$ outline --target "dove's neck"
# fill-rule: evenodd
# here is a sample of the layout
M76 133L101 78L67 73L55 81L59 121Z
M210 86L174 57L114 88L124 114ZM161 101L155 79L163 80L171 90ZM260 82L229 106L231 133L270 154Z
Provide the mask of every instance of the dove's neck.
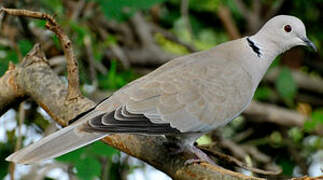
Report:
M252 36L246 37L245 40L248 46L249 50L253 53L251 58L247 60L247 61L249 68L252 67L252 74L254 75L253 80L256 87L259 83L263 77L265 73L276 57L284 51L277 45L277 44L270 40L270 36L261 32L258 32L258 33Z

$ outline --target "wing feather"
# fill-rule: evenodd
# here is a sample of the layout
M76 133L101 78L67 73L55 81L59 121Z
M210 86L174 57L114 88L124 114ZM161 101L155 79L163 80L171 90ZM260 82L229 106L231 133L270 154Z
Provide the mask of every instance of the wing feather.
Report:
M186 63L179 60L175 63L171 64L169 68L164 66L150 74L130 84L123 88L115 94L115 99L121 99L119 108L114 111L114 116L104 116L101 121L100 129L109 128L117 128L116 125L123 127L122 131L135 132L142 131L145 127L155 128L153 133L164 132L156 127L167 127L171 131L175 129L181 132L193 132L208 131L225 123L235 117L244 107L248 102L250 98L250 78L240 65L232 61L208 59L211 57L206 56L200 57L199 61L188 58ZM244 79L247 81L238 81L235 79ZM205 55L198 54L192 57ZM227 80L232 78L232 82ZM229 94L233 96L226 96Z

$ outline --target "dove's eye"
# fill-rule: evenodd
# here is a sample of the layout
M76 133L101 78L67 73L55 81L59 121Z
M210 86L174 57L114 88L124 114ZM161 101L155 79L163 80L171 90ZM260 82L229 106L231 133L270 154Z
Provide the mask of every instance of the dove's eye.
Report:
M284 29L286 32L291 32L292 28L290 25L286 25L285 24Z

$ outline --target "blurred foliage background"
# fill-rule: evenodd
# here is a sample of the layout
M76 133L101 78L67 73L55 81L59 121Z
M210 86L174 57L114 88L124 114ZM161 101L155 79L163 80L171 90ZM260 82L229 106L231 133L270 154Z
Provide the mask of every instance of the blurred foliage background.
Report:
M307 175L315 176L322 175L323 163L323 65L322 52L323 33L322 12L323 4L322 0L226 0L222 1L218 0L72 0L68 1L56 0L1 0L0 5L9 8L21 8L53 14L72 40L80 66L80 75L83 93L95 101L102 99L129 82L151 71L174 57L210 48L222 42L249 35L257 31L270 17L280 14L296 15L306 24L308 37L318 46L318 52L314 53L303 47L296 47L278 57L267 73L256 92L254 99L259 103L260 110L248 111L226 126L199 139L198 144L215 144L217 150L235 157L253 167L264 169L283 169L279 176L265 176L269 179L282 179ZM50 117L30 99L10 110L0 118L0 179L10 179L10 174L15 175L16 179L96 179L137 179L130 175L140 168L147 179L156 178L166 178L164 176L147 175L147 166L108 146L98 142L43 164L30 166L14 166L4 161L5 157L16 150L57 129ZM27 53L35 43L41 43L51 66L62 78L66 80L65 61L62 49L54 34L46 30L44 21L6 16L2 16L0 36L0 76L6 72L10 61L17 64ZM218 162L221 166L251 175L258 175L222 162ZM149 171L157 172L150 167Z

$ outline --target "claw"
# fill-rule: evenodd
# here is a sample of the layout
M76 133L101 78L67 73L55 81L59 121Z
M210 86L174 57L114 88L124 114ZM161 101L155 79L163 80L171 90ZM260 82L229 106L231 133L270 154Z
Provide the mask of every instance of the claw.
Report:
M170 155L176 155L181 153L185 151L192 153L197 157L195 158L186 160L184 164L185 165L189 165L194 163L198 163L205 162L209 163L213 165L216 165L214 161L209 158L207 154L206 154L201 150L195 146L193 145L186 145L186 146L180 143L172 142L166 142L165 145L169 150L170 151Z
M185 167L187 165L192 165L190 164L205 162L203 160L196 158L198 159L189 159L184 162Z
M184 164L186 165L194 163L197 163L206 162L213 165L216 165L214 161L208 157L208 155L206 154L201 150L193 145L191 146L189 146L189 151L193 153L197 158L198 159L191 159L187 160Z

